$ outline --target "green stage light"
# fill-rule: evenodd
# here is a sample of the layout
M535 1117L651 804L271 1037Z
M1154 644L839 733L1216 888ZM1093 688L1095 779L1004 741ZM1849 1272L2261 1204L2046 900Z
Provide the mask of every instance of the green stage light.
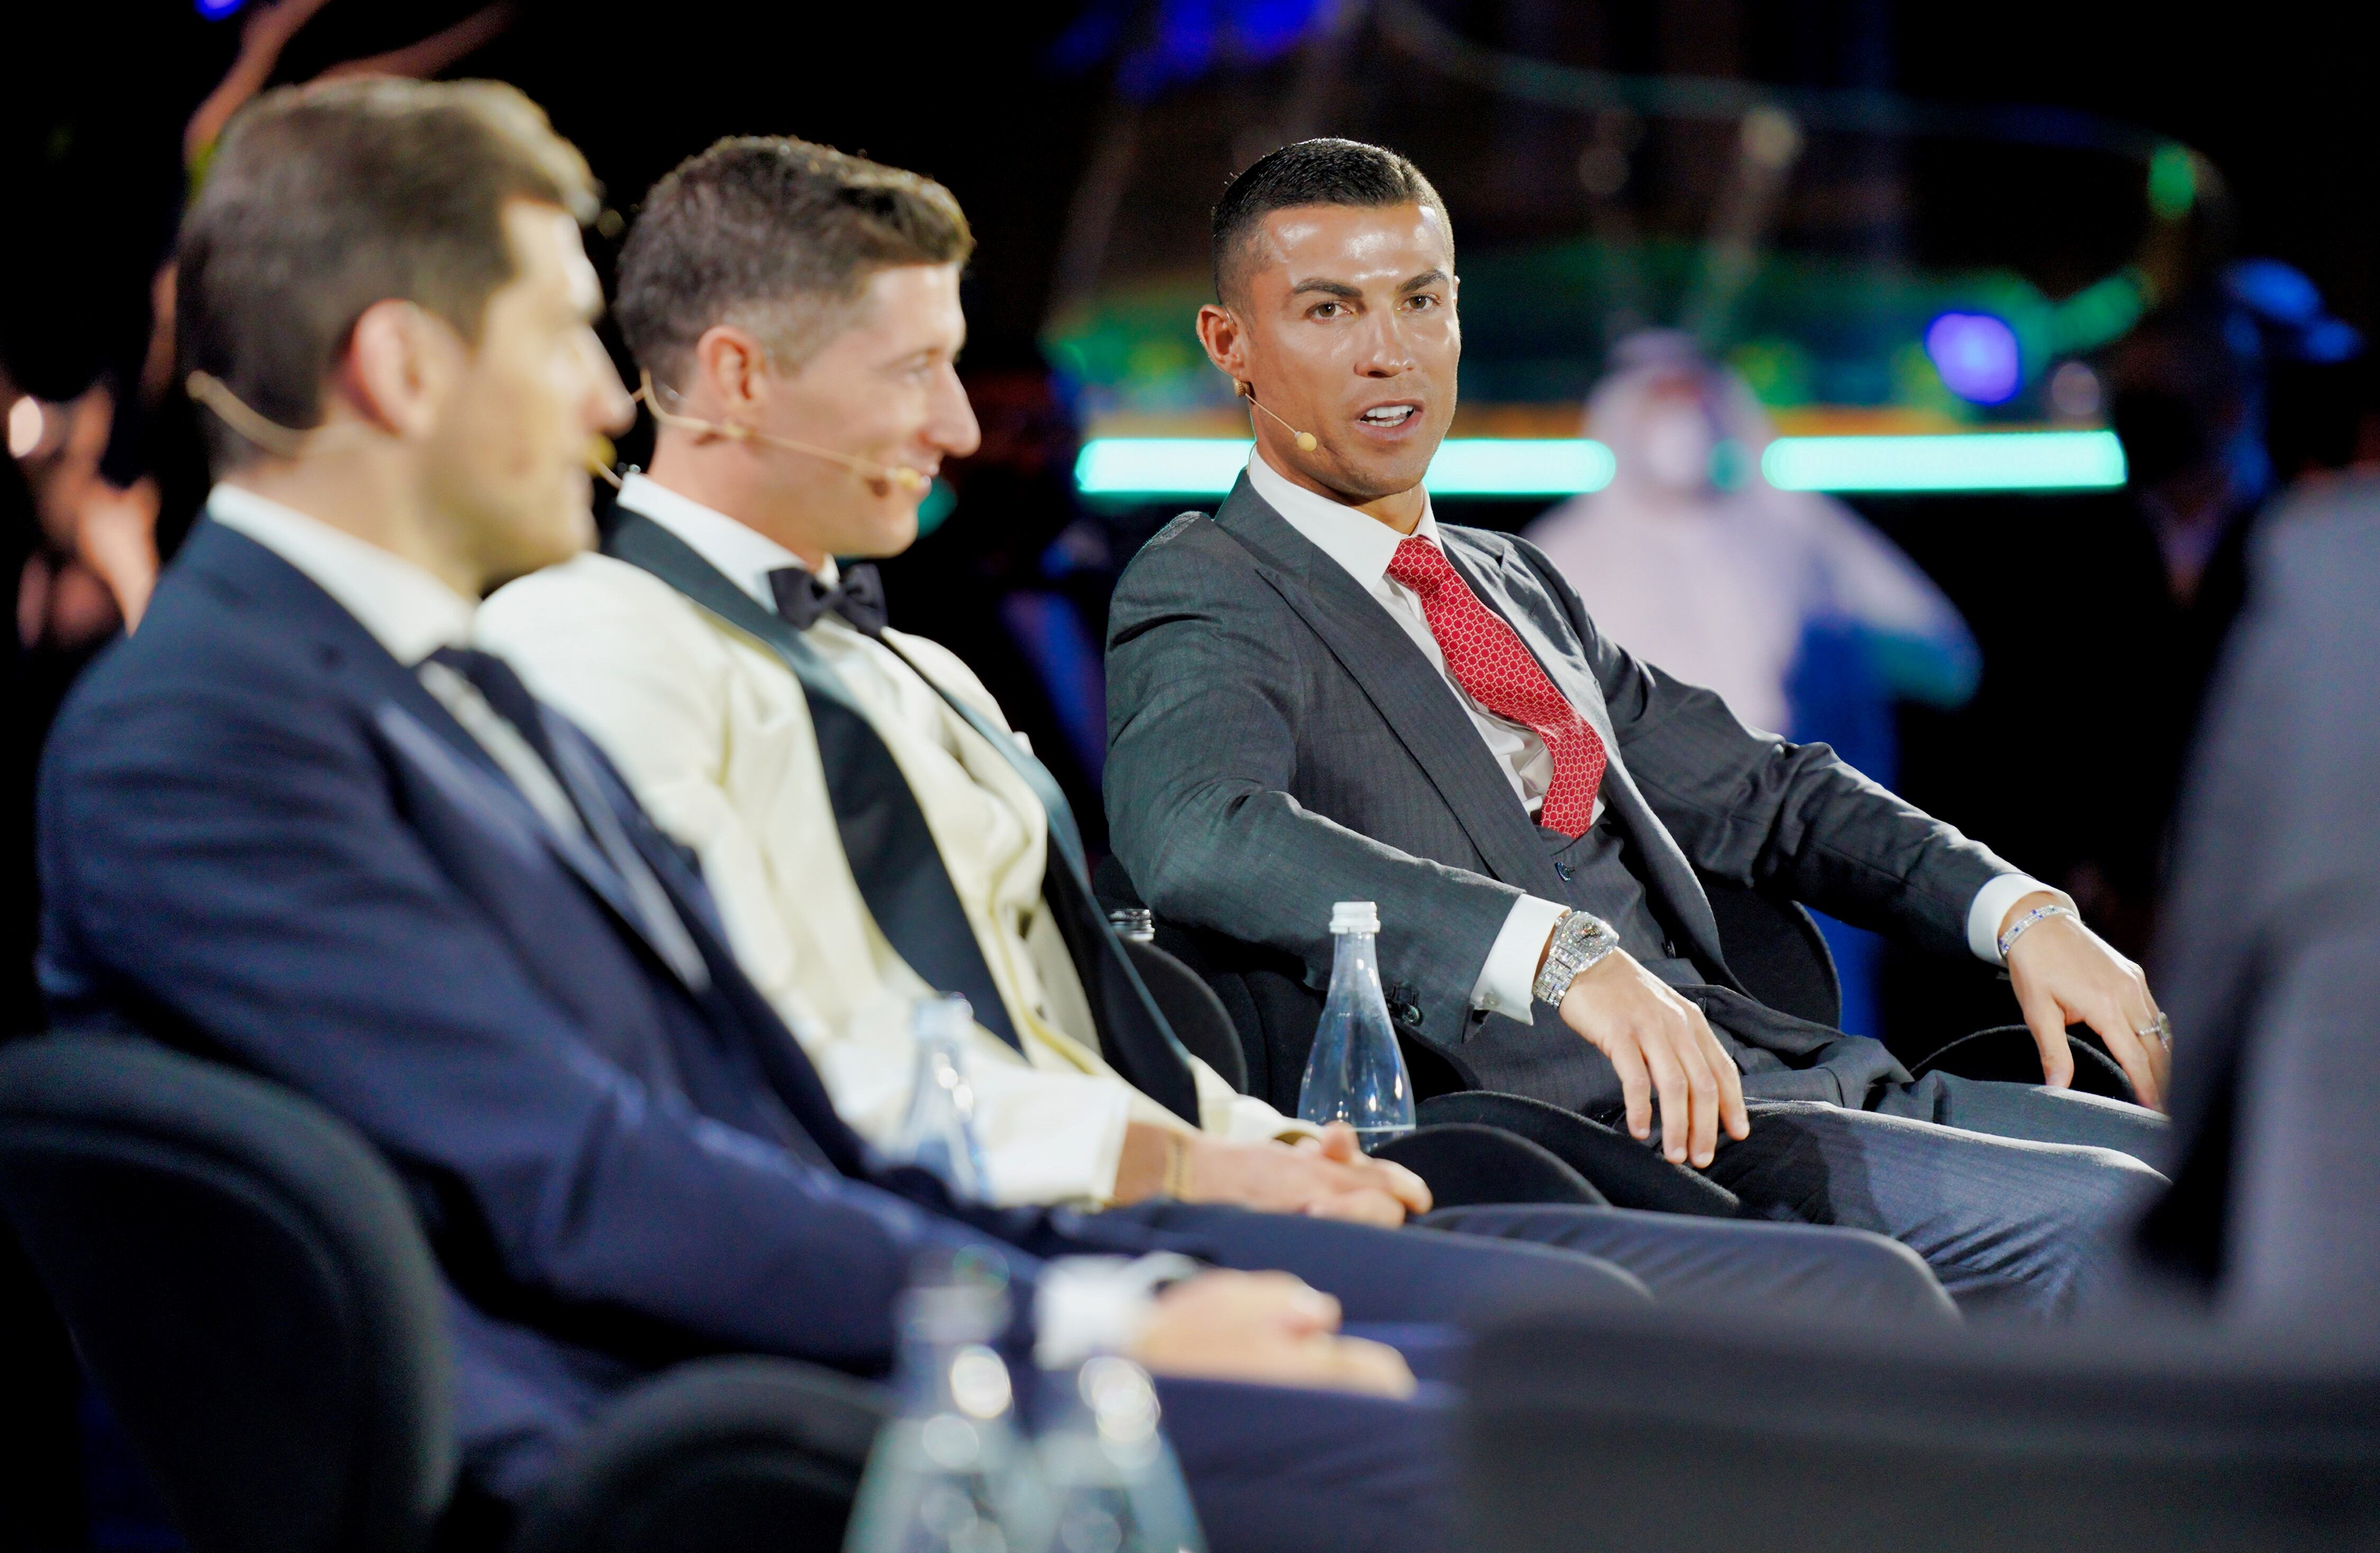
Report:
M2033 431L2029 432L1779 438L1765 452L1761 468L1770 483L1784 489L1853 491L2062 491L2112 488L2124 482L2123 455L2113 435L2104 431ZM1426 483L1443 497L1550 498L1598 490L1610 481L1615 463L1608 447L1589 439L1475 439L1446 441L1430 468ZM1131 501L1220 495L1230 490L1246 461L1251 444L1243 438L1096 438L1084 444L1075 467L1076 489L1086 496Z

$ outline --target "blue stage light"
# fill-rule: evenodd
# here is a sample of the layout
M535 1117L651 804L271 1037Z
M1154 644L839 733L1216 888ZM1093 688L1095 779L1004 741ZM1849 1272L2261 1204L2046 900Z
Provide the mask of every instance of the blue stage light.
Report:
M2016 334L2008 322L1994 315L1951 311L1937 316L1927 328L1923 344L1944 385L1962 399L1980 405L1998 405L2013 397L2022 383L2021 355Z
M233 15L243 7L248 0L194 0L195 8L201 17L209 20L219 20Z

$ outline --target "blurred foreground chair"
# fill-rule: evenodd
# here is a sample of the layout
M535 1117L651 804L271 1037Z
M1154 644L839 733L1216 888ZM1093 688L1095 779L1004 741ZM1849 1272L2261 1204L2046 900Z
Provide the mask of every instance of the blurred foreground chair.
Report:
M0 1050L0 1199L95 1380L138 1450L193 1553L485 1553L506 1541L510 1515L484 1499L458 1498L443 1292L428 1246L397 1180L360 1135L300 1097L260 1079L131 1039L54 1036ZM746 1547L833 1553L883 1401L875 1388L791 1362L747 1358L681 1365L625 1394L586 1435L510 1535L525 1553L678 1553Z
M1665 1319L1658 1315L1532 1318L1491 1334L1474 1350L1462 1443L1472 1546L1516 1553L1553 1553L1592 1544L1664 1553L1757 1548L1766 1553L2163 1553L2192 1547L2316 1553L2380 1546L2380 1356L2364 1334L2361 1358L2172 1329L1876 1333Z

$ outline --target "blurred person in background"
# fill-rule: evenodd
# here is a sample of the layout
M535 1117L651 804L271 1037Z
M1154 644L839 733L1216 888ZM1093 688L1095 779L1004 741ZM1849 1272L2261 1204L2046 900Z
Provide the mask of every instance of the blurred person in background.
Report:
M1525 531L1577 591L1597 625L1632 652L1683 681L1714 689L1745 725L1829 746L1850 766L1886 787L1897 781L1896 700L1952 710L1973 696L1981 665L1973 641L1954 607L1907 557L1843 504L1817 492L1783 491L1767 482L1760 457L1776 434L1766 412L1739 376L1710 365L1687 335L1665 331L1638 334L1614 349L1613 370L1587 401L1587 433L1609 446L1616 465L1609 485L1555 506ZM1818 918L1842 977L1844 1030L1880 1036L1876 981L1883 940L1823 916Z
M2380 764L2380 478L2325 481L2284 503L2248 546L2248 606L2228 646L2194 754L2156 963L2179 1030L2174 1074L2172 1185L2139 1225L2135 1247L2155 1281L2228 1320L2380 1343L2380 830L2372 818Z
M2132 923L2132 938L2151 931L2183 761L2220 653L2247 593L2247 556L2279 483L2352 454L2350 438L2320 424L2323 416L2299 390L2342 372L2362 351L2358 331L2328 314L2311 280L2277 260L2241 260L2153 314L2109 349L2105 363L2111 425L2124 446L2130 503L2153 550L2155 583L2131 589L2149 680L2130 710L2126 742L2136 753L2135 798L2114 816L2075 884L2078 896Z

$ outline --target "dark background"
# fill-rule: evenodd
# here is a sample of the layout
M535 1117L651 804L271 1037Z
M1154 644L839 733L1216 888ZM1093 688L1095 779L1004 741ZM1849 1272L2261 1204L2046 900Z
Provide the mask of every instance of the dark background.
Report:
M1097 637L1112 574L1164 510L1081 513L1070 497L1067 407L1042 373L1034 342L1049 312L1067 215L1111 104L1109 67L1056 68L1050 44L1087 7L1077 0L1026 0L999 6L579 5L526 0L511 31L451 72L503 78L524 87L586 152L621 213L674 162L725 133L793 133L926 172L953 188L980 240L965 291L973 338L965 366L990 440L977 468L956 468L957 515L890 571L894 622L944 640L969 659L1068 782L1096 832L1095 762L1017 640L1017 599L1063 599ZM2213 250L2283 258L2312 275L2337 313L2370 333L2380 303L2380 125L2369 109L2374 22L2359 8L2291 0L2215 7L2010 0L1989 6L1849 0L1435 0L1430 8L1471 37L1541 57L1620 71L1735 77L1789 85L1886 88L1927 100L2087 109L2189 143L2218 168L2228 193ZM1900 789L2031 870L2084 893L2119 944L2143 952L2153 933L2160 749L2176 718L2175 635L2154 547L2121 493L2089 498L1952 497L1859 503L1944 588L1975 630L1986 665L1980 695L1958 713L1903 713ZM234 56L239 21L206 21L184 0L82 0L11 7L0 114L0 365L20 389L63 402L103 373L135 380L149 334L148 294L185 192L181 129ZM2139 197L2105 179L2037 177L2039 155L2002 147L1930 140L1876 151L1875 209L1843 225L1852 248L1883 228L1912 263L2012 265L2056 297L2097 277L2133 239ZM107 1459L79 1465L52 1438L0 1439L0 1548L89 1546L76 1479L96 1483L101 1546L159 1546ZM28 777L55 699L81 659L12 658L5 805L9 1023L38 1020L22 965L31 936ZM1888 965L1888 1037L1904 1052L2013 1013L2004 989L1978 966ZM407 42L476 8L455 0L401 6L334 0L284 55L277 80ZM120 424L111 469L160 476L168 548L204 489L174 405L153 424ZM1438 174L1461 231L1500 218L1497 168L1525 166L1538 123L1521 113L1480 131L1481 166ZM58 1389L57 1351L30 1371L0 1316L0 1402ZM0 465L9 576L28 552L23 491ZM1449 519L1517 528L1534 505L1446 503Z

